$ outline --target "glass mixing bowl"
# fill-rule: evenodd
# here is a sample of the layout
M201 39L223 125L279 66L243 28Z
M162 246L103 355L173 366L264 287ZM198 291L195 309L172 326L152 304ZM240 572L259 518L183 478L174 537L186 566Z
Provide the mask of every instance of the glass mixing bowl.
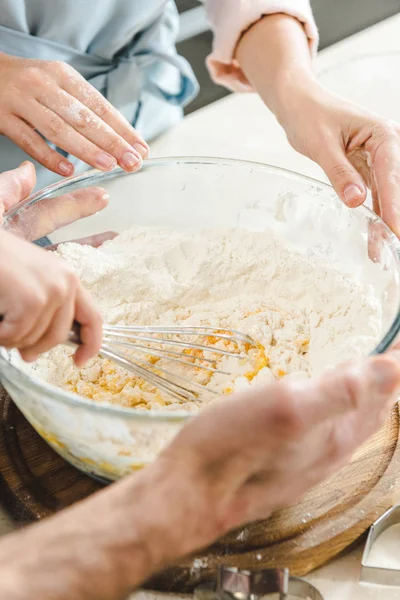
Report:
M62 181L36 193L6 214L4 226L31 239L48 235L52 244L102 234L106 231L122 232L135 225L208 228L217 227L272 231L289 246L302 253L320 258L340 270L372 285L383 306L383 327L381 340L377 347L369 349L371 353L383 353L395 340L400 328L399 242L378 217L365 207L349 210L338 199L330 186L294 173L265 165L231 160L204 158L173 158L146 161L140 173L128 174L118 170L106 174L94 171ZM83 471L107 480L116 479L150 462L175 435L192 414L185 411L169 412L164 409L150 412L97 403L52 386L36 378L22 368L17 353L0 348L0 374L3 385L28 420L44 439L64 458ZM100 186L106 189L110 197L108 205L97 213L85 216L96 209L92 206L86 210L86 200L97 193L92 186ZM71 194L77 193L82 218L77 219L77 203L72 200Z

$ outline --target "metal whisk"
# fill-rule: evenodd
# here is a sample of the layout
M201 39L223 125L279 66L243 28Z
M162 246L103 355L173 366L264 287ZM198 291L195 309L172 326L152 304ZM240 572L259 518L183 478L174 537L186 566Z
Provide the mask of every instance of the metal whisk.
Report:
M99 353L102 357L110 359L142 379L181 401L196 400L205 389L203 384L193 381L190 377L175 373L158 364L158 359L173 364L183 365L189 369L202 369L212 374L233 375L218 368L216 359L204 355L209 353L239 359L243 357L243 351L257 346L248 335L232 329L208 327L158 327L136 326L119 326L103 325L103 343ZM74 323L68 339L68 344L76 346L81 344L79 323ZM216 341L226 341L233 349L220 348L214 345ZM128 349L125 353L116 352L115 348ZM206 392L217 393L208 388Z

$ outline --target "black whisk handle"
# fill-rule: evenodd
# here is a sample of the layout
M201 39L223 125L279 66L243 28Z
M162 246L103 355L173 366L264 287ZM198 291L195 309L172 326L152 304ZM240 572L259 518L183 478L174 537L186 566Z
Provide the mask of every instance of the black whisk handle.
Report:
M74 321L69 335L68 338L68 342L75 345L80 345L82 344L80 332L81 332L81 325L76 321Z

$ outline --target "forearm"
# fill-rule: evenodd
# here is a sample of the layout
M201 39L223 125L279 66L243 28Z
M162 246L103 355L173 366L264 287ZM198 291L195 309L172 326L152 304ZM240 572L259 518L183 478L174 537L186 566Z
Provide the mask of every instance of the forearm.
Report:
M185 499L189 493L182 487L185 477L175 478L173 472L166 478L164 470L156 466L130 477L93 497L46 521L3 539L0 544L0 598L10 600L29 600L34 597L43 600L120 600L158 569L179 557L185 550L178 539L186 539L179 527L185 527Z
M291 16L280 14L275 14L263 18L244 33L237 47L236 56L242 69L255 90L259 93L265 103L275 114L280 122L284 122L286 113L294 107L298 97L318 89L318 85L314 74L307 36L301 23Z

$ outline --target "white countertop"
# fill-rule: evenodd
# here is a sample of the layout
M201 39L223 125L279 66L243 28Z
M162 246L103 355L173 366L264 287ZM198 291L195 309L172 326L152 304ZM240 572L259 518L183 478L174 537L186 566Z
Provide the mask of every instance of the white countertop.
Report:
M271 114L255 95L232 95L191 115L152 146L152 156L191 155L216 156L245 159L268 163L287 168L321 179L326 179L320 168L309 160L293 151L287 141L284 133ZM361 547L313 573L309 578L324 595L325 600L372 600L384 598L388 600L400 600L400 588L380 588L358 584L361 555ZM317 65L319 71L343 62L354 56L389 51L400 50L400 14L319 53ZM0 513L0 535L12 530L12 525L8 518ZM154 599L154 594L140 592L135 595L143 600Z

